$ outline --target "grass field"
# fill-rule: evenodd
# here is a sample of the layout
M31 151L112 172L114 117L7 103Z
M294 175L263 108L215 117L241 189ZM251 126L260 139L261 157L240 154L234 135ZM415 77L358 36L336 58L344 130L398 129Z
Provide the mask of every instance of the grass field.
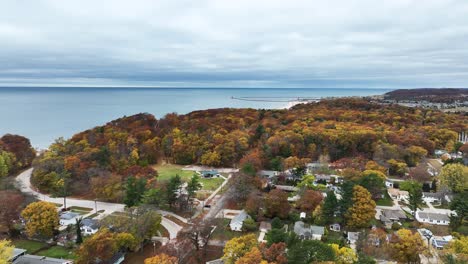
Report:
M32 254L42 248L47 246L46 244L41 242L28 240L24 240L20 239L22 240L13 240L12 243L15 247L24 249L26 250L28 254Z
M183 166L179 165L169 164L165 164L161 165L157 165L152 167L158 171L158 181L168 181L172 176L178 175L181 177L182 181L186 182L192 177L195 172L193 171L182 170ZM214 191L221 185L224 180L223 178L213 178L209 179L201 178L200 182L201 182L203 186L202 190Z
M72 249L68 249L64 247L58 246L54 246L46 250L43 250L37 253L37 255L49 257L53 258L57 258L70 259L72 260L76 258L76 257L74 254Z

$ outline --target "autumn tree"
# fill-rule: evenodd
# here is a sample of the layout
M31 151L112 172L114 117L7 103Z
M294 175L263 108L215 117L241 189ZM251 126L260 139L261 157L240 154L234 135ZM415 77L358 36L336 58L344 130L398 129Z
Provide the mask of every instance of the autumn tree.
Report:
M273 189L267 194L265 198L265 202L266 214L270 217L278 216L279 217L283 219L287 217L289 213L290 209L290 207L289 203L287 199L288 197L287 193L278 189Z
M252 249L243 256L238 259L235 263L236 264L267 264L269 263L265 260L263 260L263 257L258 247L253 247Z
M448 164L443 167L439 175L440 180L442 184L449 187L452 191L457 192L461 192L468 189L468 167L461 164L456 163L454 164Z
M264 259L270 263L282 264L286 264L287 263L286 252L287 245L283 242L278 242L280 243L274 243L267 247L264 243L259 246L260 250L262 253Z
M176 257L170 256L163 253L162 253L150 258L146 258L144 261L144 264L178 264L179 262L178 258Z
M456 257L462 261L468 261L468 236L459 235L455 235L457 236L451 241L449 243L446 248L446 251L451 254L455 255Z
M300 209L301 211L310 213L314 211L317 206L321 203L323 199L323 195L319 191L309 190L305 190L302 194L300 198L297 202L296 207Z
M346 247L341 247L337 244L331 244L331 247L335 253L336 257L335 263L340 264L351 264L355 263L358 259L358 258L354 250L350 248Z
M19 218L21 210L21 207L24 201L23 195L17 192L11 191L0 191L0 201L2 201L2 208L0 211L0 232L5 231L11 234L11 232L14 228L14 224Z
M423 158L428 154L427 150L421 147L417 146L410 146L410 147L406 149L406 151L405 160L408 165L408 166L413 167L417 165L420 161Z
M76 262L78 264L83 264L94 263L98 261L106 261L110 259L119 249L117 243L115 235L106 228L100 230L96 233L84 241L81 245L76 252L77 257Z
M424 250L424 245L420 235L418 233L414 233L410 230L406 229L399 229L394 237L391 241L391 246L393 250L392 254L393 258L399 262L406 263L419 263L419 256Z
M13 257L13 253L14 247L15 246L11 245L11 242L7 240L0 240L0 264L5 264L10 263L11 258Z
M373 199L378 199L382 198L382 195L385 189L385 176L382 172L369 170L367 170L362 173L362 176L358 183L363 187L367 189L371 194Z
M389 174L392 175L400 176L404 176L407 171L407 164L404 162L399 161L394 159L391 159L387 161L387 162L389 166Z
M223 256L222 258L226 264L234 264L239 259L249 252L254 247L257 245L257 239L255 234L249 234L229 240L226 244L223 251Z
M248 197L246 202L245 207L246 212L254 218L257 218L261 212L261 210L260 210L263 204L263 200L260 193L257 191L253 191Z
M315 187L315 176L313 175L304 175L301 179L301 180L297 185L297 187L302 188L304 188L311 189Z
M376 205L374 201L372 200L371 195L365 188L359 185L355 185L353 189L353 196L352 200L353 204L349 209L346 216L348 226L352 227L357 228L367 227L372 219L374 219L376 213L375 209Z
M40 201L29 204L21 213L21 215L24 219L26 223L26 232L29 237L37 235L48 237L51 237L59 225L59 217L55 205L51 203L47 202Z

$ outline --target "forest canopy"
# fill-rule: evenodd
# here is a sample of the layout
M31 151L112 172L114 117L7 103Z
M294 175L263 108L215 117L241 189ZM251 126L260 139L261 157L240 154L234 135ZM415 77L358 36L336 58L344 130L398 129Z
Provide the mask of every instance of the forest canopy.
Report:
M118 119L101 126L76 134L70 140L59 139L34 162L33 182L41 191L54 192L58 183L66 179L73 183L69 191L75 194L89 191L93 188L107 187L111 193L122 188L122 183L130 176L147 179L149 184L154 184L157 173L150 165L163 161L178 164L198 164L217 167L240 167L247 164L256 170L261 169L281 170L302 165L306 162L324 158L332 162L358 157L365 162L371 160L396 172L403 172L405 166L413 167L424 157L432 154L437 149L453 150L459 132L468 130L468 116L461 114L449 114L434 110L371 103L363 99L342 99L326 100L316 103L297 105L289 110L223 109L213 109L193 112L183 115L172 113L159 120L150 114L139 114Z

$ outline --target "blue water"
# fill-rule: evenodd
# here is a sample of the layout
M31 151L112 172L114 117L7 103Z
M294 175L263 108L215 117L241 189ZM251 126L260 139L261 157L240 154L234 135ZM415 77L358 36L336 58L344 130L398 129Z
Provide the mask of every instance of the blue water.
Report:
M286 89L231 89L175 88L64 88L15 88L0 87L0 135L10 133L23 135L31 139L33 146L39 148L45 148L56 139L60 137L68 138L78 132L107 122L122 116L145 112L153 114L159 119L168 113L175 112L182 114L195 110L226 107L275 108L284 108L288 102L267 102L234 100L230 97L271 97L275 100L293 99L291 97L317 97L358 96L382 94L391 90L387 89L346 89L342 88Z

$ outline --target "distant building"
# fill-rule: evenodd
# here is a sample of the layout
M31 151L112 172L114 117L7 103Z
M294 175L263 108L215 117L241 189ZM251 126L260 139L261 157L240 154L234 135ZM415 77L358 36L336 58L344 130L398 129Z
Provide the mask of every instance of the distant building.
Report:
M264 221L263 220L260 224L259 231L261 232L265 232L265 233L271 230L272 228L271 223Z
M41 256L32 255L26 254L27 255L22 255L18 257L15 261L11 262L14 264L72 264L73 262L72 260L68 260L62 259L52 258Z
M245 210L242 210L241 212L232 219L231 220L230 225L230 229L233 231L242 231L243 223L246 219L250 218L250 217Z
M449 225L450 221L449 215L443 214L432 213L428 212L418 211L416 213L416 219L418 222L439 225Z
M393 188L388 188L388 193L390 197L394 200L401 201L407 201L409 198L409 193L406 191L401 190Z
M351 245L355 245L359 238L360 234L360 232L348 232L347 235L347 242Z
M341 231L341 227L339 223L335 223L329 226L330 231L331 230L337 232Z
M63 213L61 213L59 219L60 217L60 225L65 226L67 226L71 224L76 224L76 219L81 215L79 214L74 212L68 211Z
M280 173L279 171L267 170L260 170L257 174L258 176L270 179L272 179L278 176Z
M454 238L451 236L445 236L443 237L432 237L431 242L432 246L437 249L440 250L441 250Z
M386 228L391 228L394 222L395 223L400 223L400 221L408 219L407 218L407 217L402 210L392 210L382 209L381 211L380 220L384 223Z
M305 239L310 240L308 239L316 240L320 240L324 234L326 229L322 226L316 226L310 225L310 226L301 221L297 221L294 225L294 233L296 233L299 237L299 238L304 240Z
M81 223L81 229L84 235L90 235L94 234L98 231L100 226L98 221L99 220L86 218L87 219L83 219Z
M216 170L204 170L206 171L201 171L200 174L201 174L203 178L207 178L218 177L220 176L219 172Z
M422 197L425 202L435 203L439 203L440 205L444 199L444 193L438 192L433 193L429 192L423 192L423 197Z
M277 189L288 192L294 192L299 190L300 189L294 186L284 185L275 185L274 187Z

